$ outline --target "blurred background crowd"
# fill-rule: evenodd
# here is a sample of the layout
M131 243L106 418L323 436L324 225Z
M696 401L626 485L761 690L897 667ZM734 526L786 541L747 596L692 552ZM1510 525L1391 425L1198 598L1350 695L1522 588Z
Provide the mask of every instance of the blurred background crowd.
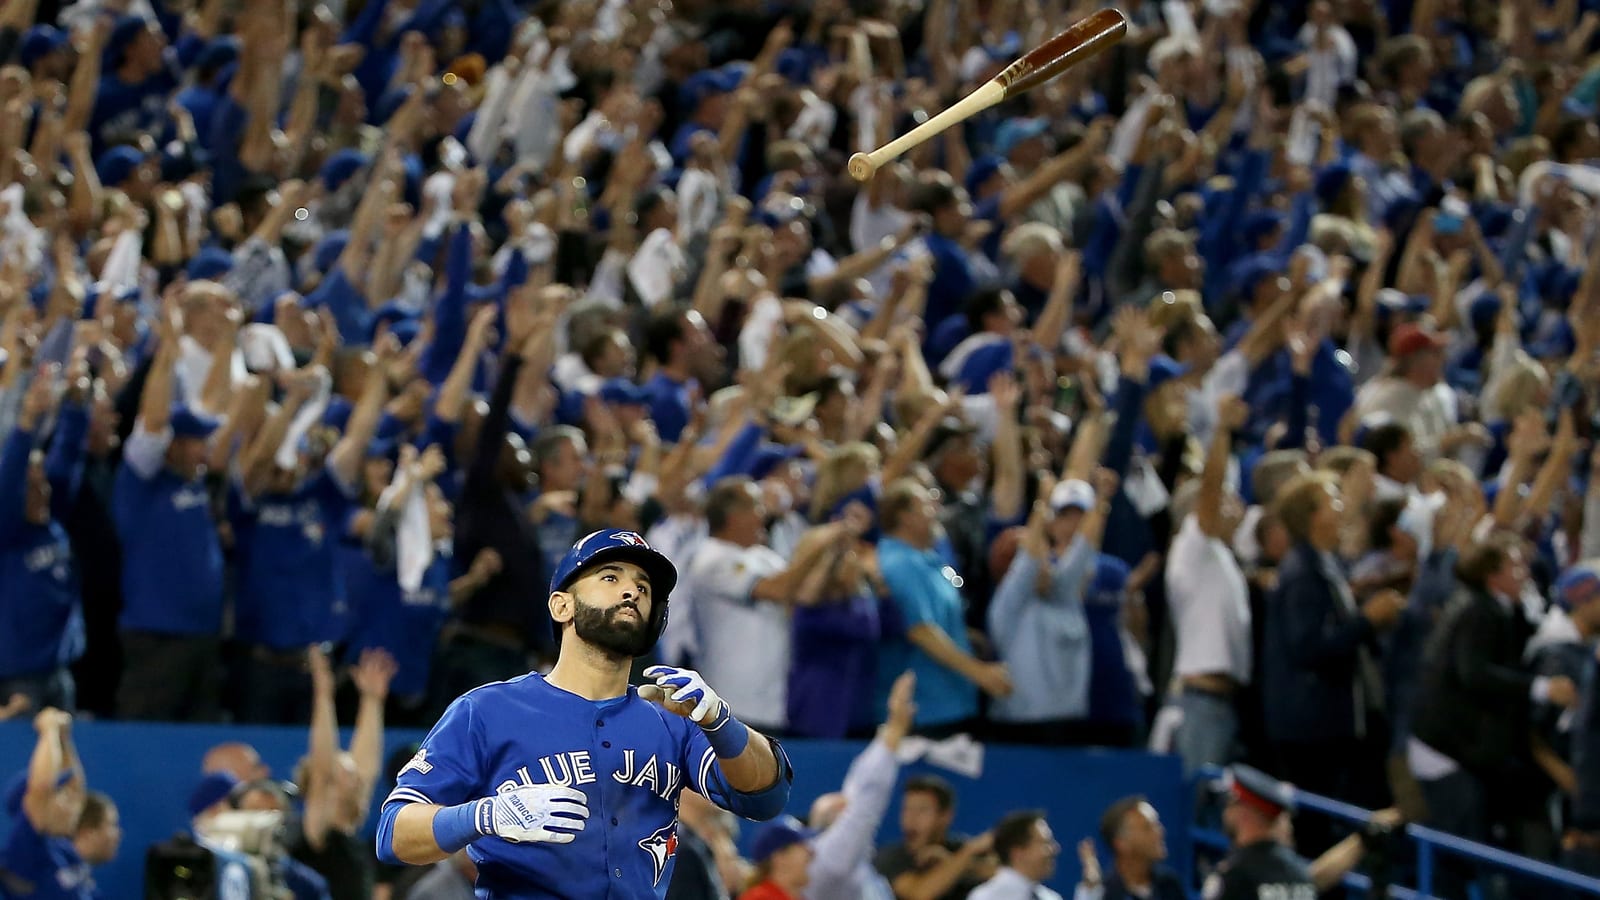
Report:
M555 559L594 528L637 529L684 573L657 658L696 667L755 728L794 737L870 737L889 716L895 678L915 674L913 734L1031 744L1144 746L1181 755L1187 770L1245 761L1310 790L1579 868L1600 867L1600 787L1593 644L1600 618L1600 276L1586 264L1600 245L1599 5L1590 0L1126 0L1129 38L1102 58L949 131L858 185L842 164L950 104L1031 47L1102 5L1092 0L563 0L392 0L244 3L221 0L7 0L0 26L0 714L31 718L48 709L133 720L426 726L461 691L551 663L555 641L544 603ZM369 784L382 768L369 741L358 769ZM1315 852L1337 837L1306 826L1300 842Z

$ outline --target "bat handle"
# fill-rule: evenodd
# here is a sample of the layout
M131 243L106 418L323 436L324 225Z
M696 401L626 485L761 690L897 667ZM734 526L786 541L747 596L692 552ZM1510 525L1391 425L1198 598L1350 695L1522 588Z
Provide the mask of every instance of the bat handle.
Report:
M1006 95L1006 88L997 81L991 79L955 104L918 125L909 132L868 153L858 153L852 156L847 165L848 173L859 182L867 181L877 169L951 127L1002 101Z
M870 153L857 152L850 157L847 164L848 173L856 182L864 182L870 180L881 164Z

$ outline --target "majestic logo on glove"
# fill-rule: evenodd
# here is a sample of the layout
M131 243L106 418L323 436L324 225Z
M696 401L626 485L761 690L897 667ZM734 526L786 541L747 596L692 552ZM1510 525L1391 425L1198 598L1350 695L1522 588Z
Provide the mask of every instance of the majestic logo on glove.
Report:
M676 835L676 823L671 823L659 829L646 838L638 842L638 846L649 855L654 866L654 876L653 885L658 885L664 873L668 860L675 856L678 843Z

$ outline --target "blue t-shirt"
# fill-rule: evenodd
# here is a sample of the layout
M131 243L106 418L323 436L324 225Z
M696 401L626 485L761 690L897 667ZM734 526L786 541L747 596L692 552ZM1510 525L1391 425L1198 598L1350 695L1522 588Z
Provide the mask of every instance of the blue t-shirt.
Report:
M101 896L95 887L90 868L81 858L68 838L43 835L36 830L25 814L15 816L4 846L0 850L0 897L33 900L57 900L62 897L77 900L92 900Z
M687 787L741 816L762 820L778 816L787 800L792 772L779 750L782 774L771 788L749 795L731 789L703 732L695 724L639 697L634 687L618 698L595 702L553 686L536 673L474 689L453 702L397 777L397 785L383 804L378 835L379 857L392 862L393 819L405 804L417 802L453 806L534 784L560 784L586 793L590 815L585 828L569 844L513 843L487 836L470 844L467 852L478 868L477 896L483 900L533 900L547 898L664 898L672 877L677 840L678 794Z
M447 543L437 548L417 590L408 591L402 588L393 569L381 571L368 560L368 572L359 574L349 593L354 612L346 660L354 664L364 649L379 648L387 650L399 665L390 687L391 693L402 699L426 694L433 653L451 608L449 587L452 563L451 546Z
M650 396L650 414L661 440L668 443L677 443L692 414L691 393L696 383L693 379L680 383L658 371L644 386Z
M236 489L231 492L230 505L238 553L236 636L241 640L285 651L335 639L344 601L343 569L336 564L335 549L344 526L344 512L350 501L329 471L324 470L313 475L291 493L266 495L253 502L245 501Z
M53 518L41 526L25 519L27 475L35 435L18 428L8 437L0 457L0 679L41 674L71 663L83 655L85 639L77 569L66 532Z
M168 118L168 100L180 86L176 71L169 65L139 83L131 84L108 72L101 77L88 127L96 154L110 147L122 144L135 144L141 136L151 134L161 140Z
M209 496L201 480L185 481L165 467L148 480L140 477L124 460L117 473L112 496L112 516L122 547L123 608L119 622L122 629L176 635L218 635L222 624L223 559Z
M926 623L944 632L958 649L970 653L962 597L954 582L955 570L937 550L920 550L894 538L885 537L878 544L879 566L905 631ZM899 634L885 641L880 655L876 706L880 721L886 714L889 689L900 673L910 668L916 675L916 726L956 723L977 715L977 687L961 675L939 663Z

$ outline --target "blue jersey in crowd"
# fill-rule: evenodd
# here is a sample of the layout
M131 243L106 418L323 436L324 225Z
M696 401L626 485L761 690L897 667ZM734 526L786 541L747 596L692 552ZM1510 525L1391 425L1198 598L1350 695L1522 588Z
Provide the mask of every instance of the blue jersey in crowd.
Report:
M242 640L284 651L342 637L334 631L344 600L343 569L336 564L337 531L344 527L346 506L351 502L330 471L316 473L289 494L267 494L252 502L234 490L233 519L239 555L239 593L236 603L236 635Z
M85 640L78 573L67 534L53 514L43 525L26 521L27 474L35 433L18 428L7 439L0 455L0 679L41 675L71 663L83 655ZM82 410L64 409L57 443L74 441L80 449L87 416ZM67 502L68 498L52 496L52 506Z
M172 635L216 635L221 631L223 558L207 489L201 479L185 480L158 462L155 470L138 471L131 459L135 442L162 440L145 434L136 426L117 474L113 492L112 515L122 546L123 570L122 576L123 606L120 622L122 629Z

